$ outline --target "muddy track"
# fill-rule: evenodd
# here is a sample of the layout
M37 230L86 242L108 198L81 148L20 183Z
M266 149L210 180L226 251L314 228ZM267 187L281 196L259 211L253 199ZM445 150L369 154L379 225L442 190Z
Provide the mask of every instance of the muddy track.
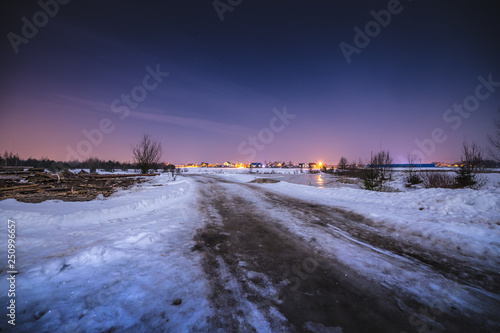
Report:
M336 233L329 226L337 228L356 239L400 256L416 260L452 280L467 286L478 287L496 294L500 293L500 272L494 267L483 267L471 266L470 263L448 255L443 251L437 252L431 249L421 247L418 243L410 243L408 239L395 237L374 227L375 223L369 219L356 213L339 208L313 203L304 202L288 196L267 191L257 185L243 183L238 185L253 189L255 193L277 207L281 207L298 218L305 220L329 233ZM238 184L222 179L218 179L219 183Z
M199 207L205 218L206 227L199 230L195 238L197 243L192 249L202 252L205 258L204 269L210 281L212 293L211 301L218 314L210 320L214 330L250 332L255 330L261 320L267 321L266 329L274 331L320 331L327 327L334 333L336 327L342 328L342 332L415 332L421 327L412 322L412 313L418 313L423 306L413 299L404 299L404 309L397 303L401 296L397 292L370 281L342 263L318 253L310 243L288 230L266 213L256 209L243 197L225 190L224 185L209 177L196 177L201 191ZM367 233L366 228L352 226L362 223L362 217L322 206L313 205L261 190L250 185L231 184L250 188L278 209L283 209L326 230L329 223L334 223L336 227L352 232L353 237L373 241L373 234ZM439 324L426 320L425 328L430 331L478 331L477 324L469 322L453 313L440 313ZM401 248L382 241L375 246L406 254Z
M264 190L255 185L249 184L240 184L253 189L264 199L282 207L294 215L316 225L328 233L335 233L329 226L334 226L354 238L363 242L403 257L414 259L430 267L450 279L465 285L482 288L493 293L500 293L500 272L492 267L472 267L469 263L447 255L442 252L437 252L414 243L409 243L407 239L394 237L375 228L373 221L363 216L350 211L324 205L308 203L289 197Z

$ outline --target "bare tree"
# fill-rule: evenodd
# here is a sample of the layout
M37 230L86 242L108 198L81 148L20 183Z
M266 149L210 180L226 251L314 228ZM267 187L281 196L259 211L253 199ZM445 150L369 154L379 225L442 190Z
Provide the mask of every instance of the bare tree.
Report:
M445 172L433 171L425 171L420 173L420 177L425 188L456 188L456 181L453 175Z
M483 161L483 153L481 148L477 144L473 142L469 144L464 140L462 151L462 161L461 159L462 164L466 165L470 168L471 172L475 172L479 170Z
M474 142L470 144L464 141L462 147L462 151L461 164L460 168L457 172L456 181L456 186L460 188L461 187L479 188L485 184L485 180L484 177L479 177L478 172L482 168L483 158L483 153L481 148Z
M380 174L379 169L377 166L378 160L377 162L377 157L371 154L369 162L367 164L367 168L363 172L362 176L363 184L363 188L367 190L376 191L381 191L383 186L382 185L382 181L380 181Z
M338 164L338 169L339 169L341 174L344 174L346 171L348 164L348 159L342 156Z
M145 174L150 172L150 170L158 168L159 163L163 153L162 148L161 142L154 139L148 134L143 134L140 142L136 145L132 147L134 162L141 171L141 172Z
M381 151L374 155L372 153L366 168L363 172L362 179L364 180L364 184L363 188L365 189L377 191L386 191L390 190L388 187L384 186L385 181L392 179L392 164L393 160L391 155L389 151Z
M494 119L495 129L496 127L496 132L495 136L489 135L487 137L491 147L488 150L489 154L495 161L500 162L500 121L496 119Z
M407 186L415 185L423 182L421 178L417 173L415 169L416 169L417 165L421 163L420 159L417 155L409 153L408 156L408 177L406 178L407 184Z
M389 151L385 151L383 150L376 154L373 158L374 161L376 166L379 170L379 176L381 181L387 180L388 179L392 179L392 165L393 159Z

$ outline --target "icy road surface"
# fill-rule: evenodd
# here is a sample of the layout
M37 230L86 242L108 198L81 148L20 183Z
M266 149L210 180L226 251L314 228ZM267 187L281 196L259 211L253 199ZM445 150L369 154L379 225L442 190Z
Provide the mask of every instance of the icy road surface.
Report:
M464 258L459 258L413 244L403 236L380 233L370 220L360 215L330 206L315 204L263 189L259 184L237 183L220 178L196 176L202 194L199 208L204 214L206 227L198 232L196 249L204 254L203 266L210 282L212 303L218 314L211 319L212 325L234 331L250 331L254 328L260 331L365 332L466 332L495 331L498 327L500 273L495 268L473 266Z
M334 192L284 182L275 184L248 184L249 175L194 175L170 181L165 174L151 181L117 193L106 199L72 203L51 201L35 204L20 203L11 199L0 202L0 217L3 222L0 244L7 244L6 227L8 218L17 222L16 237L16 327L9 325L4 311L0 324L1 332L391 332L496 332L500 330L500 289L498 219L498 191L434 191L388 194L349 189ZM6 259L0 270L0 304L9 302Z

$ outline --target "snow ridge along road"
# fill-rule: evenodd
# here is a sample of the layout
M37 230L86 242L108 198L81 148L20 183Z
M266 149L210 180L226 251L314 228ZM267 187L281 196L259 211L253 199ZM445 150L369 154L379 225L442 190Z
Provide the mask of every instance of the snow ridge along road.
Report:
M204 216L206 226L198 231L194 249L204 254L203 267L210 282L212 303L217 313L209 322L215 327L238 331L270 331L353 332L494 332L500 327L497 315L500 311L499 272L493 268L473 265L464 258L460 258L412 243L402 235L387 235L379 231L370 220L358 214L330 206L311 203L267 190L258 185L233 182L222 177L210 176L195 176L201 193L199 207Z

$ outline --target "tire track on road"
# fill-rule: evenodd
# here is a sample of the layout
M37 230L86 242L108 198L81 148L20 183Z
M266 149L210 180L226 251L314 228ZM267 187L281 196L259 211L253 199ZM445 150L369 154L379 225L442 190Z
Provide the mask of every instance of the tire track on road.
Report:
M340 262L322 256L308 243L282 226L266 214L255 209L251 203L241 196L229 193L216 180L204 178L197 179L201 186L201 195L200 209L205 213L206 227L198 231L196 238L197 244L194 249L203 252L205 259L204 269L210 280L212 291L212 301L217 311L217 317L212 319L213 326L238 331L249 331L256 326L244 312L250 308L244 302L251 302L266 321L271 330L303 331L316 325L332 328L339 327L345 332L398 332L402 330L413 331L408 319L411 314L399 307L397 295L392 290L368 280ZM406 299L405 305L417 312L419 304ZM214 220L210 211L216 211L220 219ZM263 290L276 290L267 294Z

